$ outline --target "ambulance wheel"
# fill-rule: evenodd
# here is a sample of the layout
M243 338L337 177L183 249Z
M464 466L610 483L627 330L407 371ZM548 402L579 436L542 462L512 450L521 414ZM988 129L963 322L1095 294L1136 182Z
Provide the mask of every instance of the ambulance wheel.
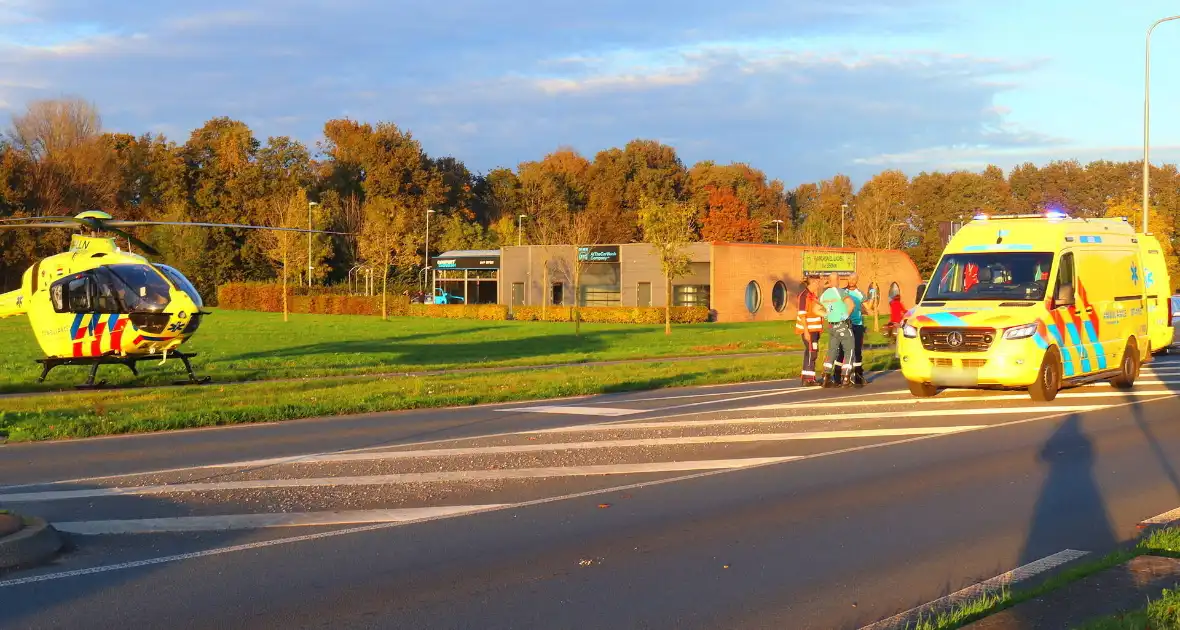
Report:
M1139 372L1140 362L1138 348L1133 339L1128 342L1121 360L1119 374L1110 381L1111 385L1118 389L1128 389L1132 388Z
M1045 402L1054 400L1061 386L1061 376L1062 370L1061 361L1058 350L1054 347L1046 351L1035 382L1028 386L1029 395L1034 401Z
M937 388L934 384L909 381L906 382L913 397L920 398L927 398L935 396L937 393Z

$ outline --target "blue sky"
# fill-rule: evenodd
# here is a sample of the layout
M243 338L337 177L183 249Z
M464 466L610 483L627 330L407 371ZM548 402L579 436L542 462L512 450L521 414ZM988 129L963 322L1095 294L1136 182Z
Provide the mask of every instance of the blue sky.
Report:
M845 172L859 182L884 167L910 172L1068 159L1138 159L1142 145L1143 39L1146 26L1180 7L1166 0L745 0L739 3L692 0L452 0L443 3L418 0L206 0L201 3L70 0L0 0L0 107L10 114L32 99L76 94L97 102L108 128L127 132L160 131L179 142L211 116L228 115L248 122L259 136L291 135L313 145L325 120L335 117L391 121L412 132L432 155L454 154L477 172L538 157L564 144L588 155L640 136L673 144L685 160L745 161L792 185ZM1180 158L1180 25L1179 20L1157 28L1153 46L1153 162Z

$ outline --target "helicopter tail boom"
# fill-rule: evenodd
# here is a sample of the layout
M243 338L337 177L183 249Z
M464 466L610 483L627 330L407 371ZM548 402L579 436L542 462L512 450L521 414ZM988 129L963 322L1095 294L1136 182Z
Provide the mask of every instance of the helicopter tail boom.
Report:
M14 316L25 315L27 311L24 302L24 295L22 290L18 290L6 293L0 294L0 319Z

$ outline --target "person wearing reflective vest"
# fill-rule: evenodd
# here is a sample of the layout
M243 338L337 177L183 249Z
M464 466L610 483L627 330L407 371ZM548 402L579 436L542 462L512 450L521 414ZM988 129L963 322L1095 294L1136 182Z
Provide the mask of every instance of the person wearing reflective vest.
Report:
M850 321L855 304L845 289L840 287L840 281L837 273L831 273L828 278L827 287L819 298L826 311L826 318L831 330L828 352L824 364L823 387L851 386L852 357L854 357L854 337Z
M816 362L818 357L820 340L823 331L824 311L823 307L819 302L816 291L819 284L818 278L811 277L803 281L798 298L798 308L795 326L796 333L800 336L803 347L803 364L801 376L803 386L811 386L819 384L816 374Z

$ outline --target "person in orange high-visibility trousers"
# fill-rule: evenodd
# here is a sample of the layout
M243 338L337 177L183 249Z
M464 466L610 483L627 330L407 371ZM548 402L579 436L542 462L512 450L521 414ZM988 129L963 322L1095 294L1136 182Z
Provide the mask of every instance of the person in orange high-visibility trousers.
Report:
M796 333L800 335L803 347L803 364L801 376L803 386L814 386L820 384L815 371L819 350L820 338L823 331L825 309L818 299L816 292L819 287L819 279L815 277L810 277L802 283L801 289L798 298L798 309L795 327Z

